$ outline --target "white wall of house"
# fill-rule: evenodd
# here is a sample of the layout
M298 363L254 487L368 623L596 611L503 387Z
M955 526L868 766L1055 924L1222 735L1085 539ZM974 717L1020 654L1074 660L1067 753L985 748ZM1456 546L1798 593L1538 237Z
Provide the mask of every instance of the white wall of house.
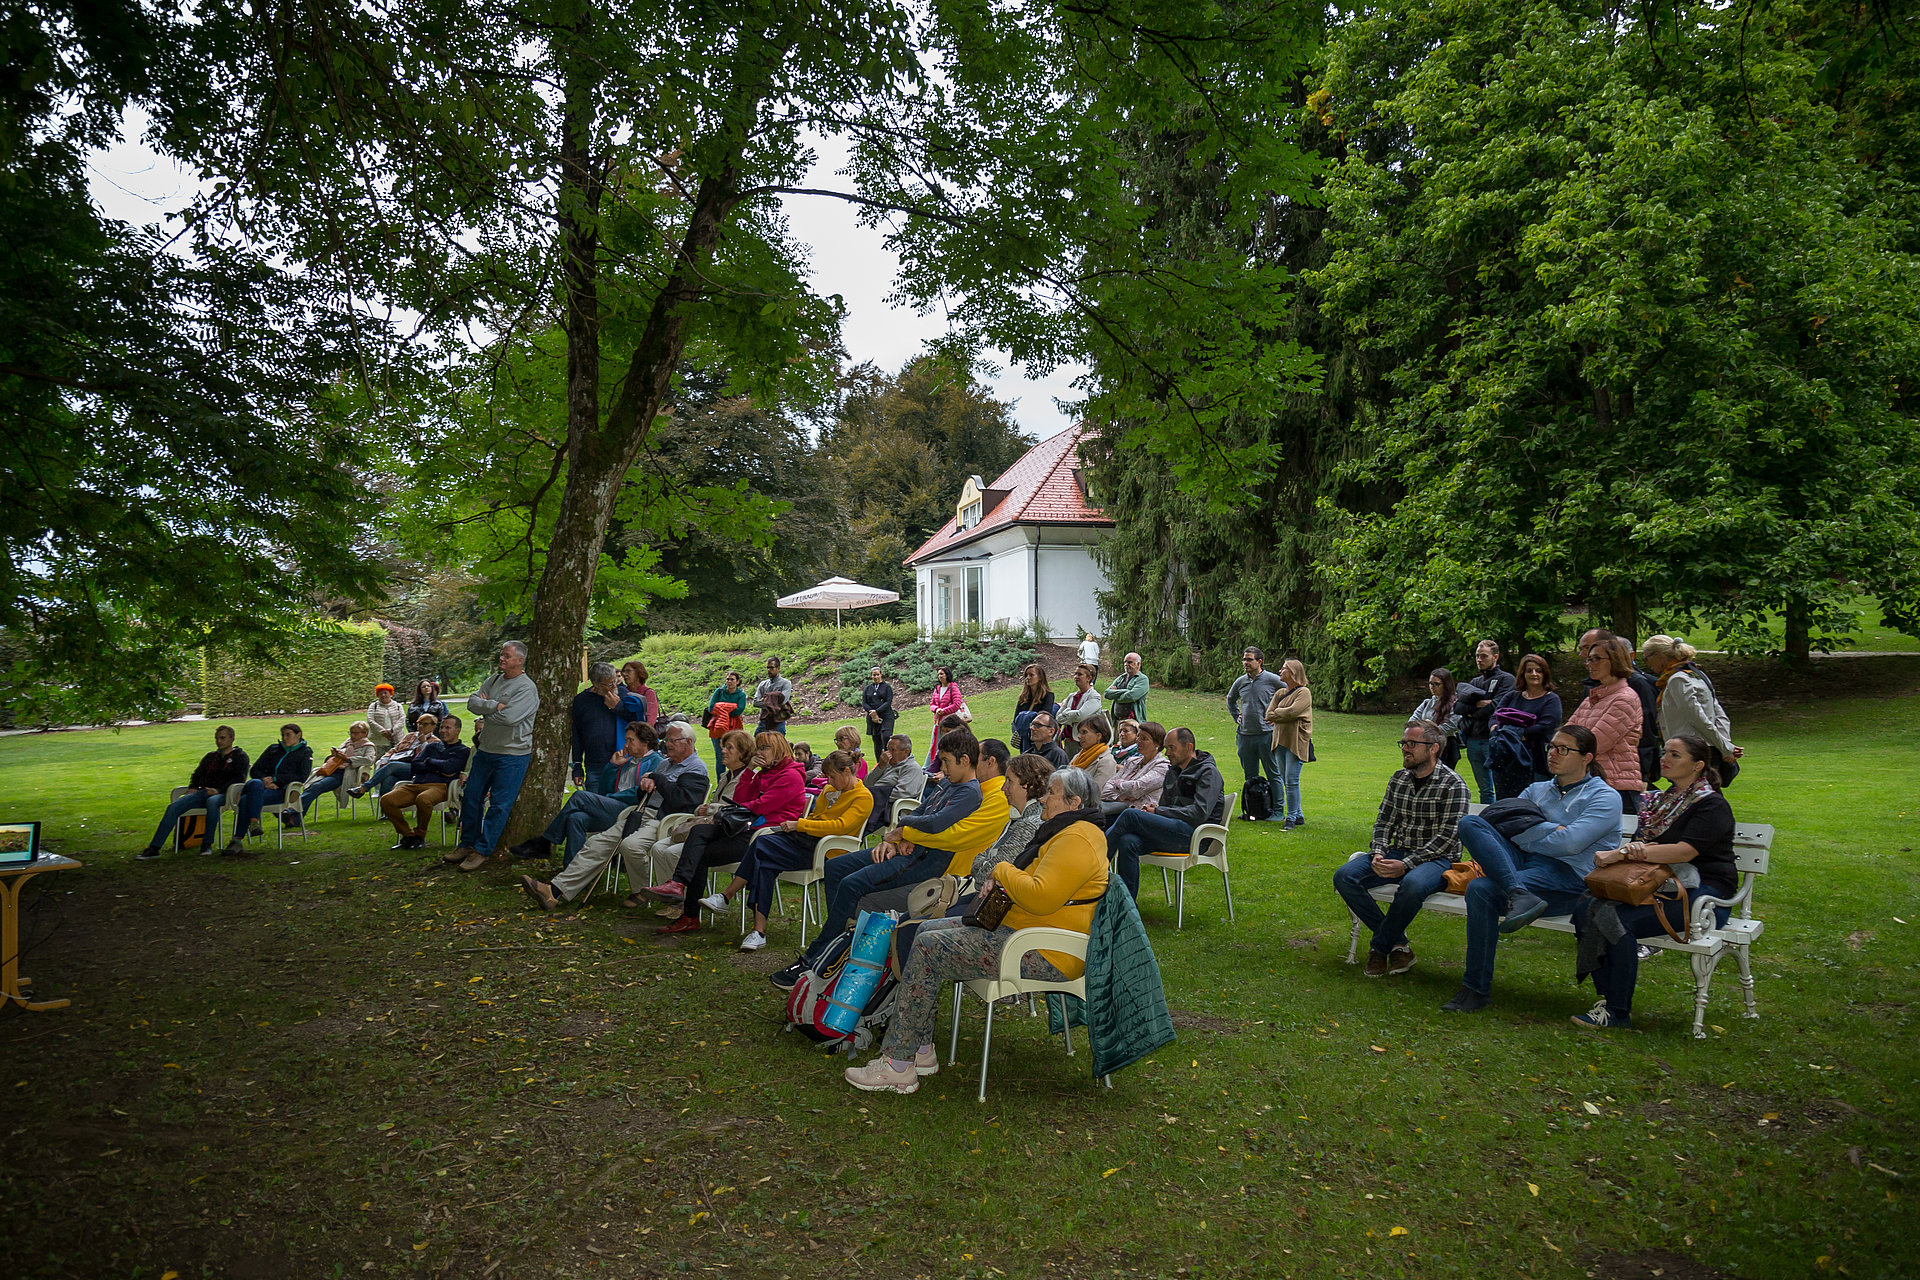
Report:
M1073 641L1080 630L1103 633L1095 593L1106 588L1106 578L1092 558L1091 547L1104 530L1095 527L1018 525L995 532L956 551L953 558L916 566L918 622L923 635L971 621L985 627L997 623L1022 624L1037 616L1049 622L1056 640Z

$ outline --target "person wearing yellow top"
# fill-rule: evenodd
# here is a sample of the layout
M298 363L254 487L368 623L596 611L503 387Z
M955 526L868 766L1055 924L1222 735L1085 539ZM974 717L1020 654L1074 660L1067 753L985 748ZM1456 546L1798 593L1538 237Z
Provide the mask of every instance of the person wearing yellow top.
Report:
M938 1072L937 1052L932 1041L937 1007L949 983L997 976L1004 947L1017 929L1044 926L1087 934L1097 902L1106 890L1109 872L1097 794L1085 770L1070 766L1052 773L1042 807L1044 822L1026 851L1013 862L996 864L993 874L1014 902L999 928L989 932L950 917L921 923L906 957L881 1055L863 1067L849 1067L845 1073L849 1083L864 1091L915 1092L921 1077ZM1020 973L1030 980L1066 982L1084 972L1084 961L1061 953L1036 949L1021 956Z
M740 950L755 951L766 946L767 913L774 900L779 873L812 867L817 840L828 836L850 836L858 840L873 809L873 795L856 774L857 762L852 753L837 750L824 757L822 768L826 784L807 816L768 826L756 833L726 890L703 899L700 904L717 914L725 911L734 895L744 888L751 888L749 900L755 914L754 927L740 943Z
M919 849L936 849L953 855L942 874L962 876L969 873L975 858L993 846L1014 815L1004 792L1006 770L1011 759L1011 749L997 738L980 741L975 777L981 792L981 804L968 815L937 833L918 832L911 816L904 818L898 830L900 840Z

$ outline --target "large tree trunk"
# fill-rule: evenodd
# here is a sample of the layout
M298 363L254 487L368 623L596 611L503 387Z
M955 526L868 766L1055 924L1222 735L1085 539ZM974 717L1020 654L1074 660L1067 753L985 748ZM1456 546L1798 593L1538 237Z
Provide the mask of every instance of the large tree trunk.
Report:
M1637 596L1631 592L1621 592L1614 597L1611 607L1611 631L1627 640L1630 645L1637 646L1638 619Z
M1784 634L1783 650L1786 661L1791 666L1802 669L1809 667L1811 662L1809 609L1805 601L1796 597L1788 599L1783 612Z

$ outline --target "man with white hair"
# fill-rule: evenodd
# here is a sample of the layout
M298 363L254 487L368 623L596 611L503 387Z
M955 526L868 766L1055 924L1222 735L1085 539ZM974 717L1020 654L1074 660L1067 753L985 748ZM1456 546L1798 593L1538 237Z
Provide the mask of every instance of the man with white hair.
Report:
M461 844L444 859L467 872L478 870L494 852L507 824L530 764L534 723L541 699L533 680L525 674L527 647L518 640L507 640L500 646L497 672L486 679L466 703L470 712L485 719L476 729L476 747L462 797Z
M697 752L694 726L684 720L669 722L660 743L666 761L636 783L636 801L610 827L588 837L572 860L548 883L527 875L520 878L521 889L544 910L550 910L586 891L616 854L623 858L631 884L646 884L651 878L650 854L663 818L669 814L693 812L707 794L710 779L705 764Z
M1144 722L1147 718L1145 700L1149 687L1148 679L1142 672L1142 658L1137 652L1129 652L1124 657L1122 670L1110 684L1104 695L1104 699L1116 725L1127 719Z

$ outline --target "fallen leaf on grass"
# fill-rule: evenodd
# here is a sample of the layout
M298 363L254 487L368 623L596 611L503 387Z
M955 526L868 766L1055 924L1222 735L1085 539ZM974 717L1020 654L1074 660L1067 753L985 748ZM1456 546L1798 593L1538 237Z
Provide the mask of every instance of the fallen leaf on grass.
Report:
M1101 1175L1102 1179L1110 1177L1118 1171L1118 1167L1106 1169Z
M1560 1247L1555 1245L1547 1237L1541 1236L1543 1243L1551 1250L1557 1253L1563 1252Z
M1529 1182L1525 1185L1527 1185L1529 1191L1533 1196L1538 1197L1540 1193L1539 1185Z
M1409 1235L1408 1229L1403 1226L1394 1226L1389 1232L1389 1237Z
M414 1251L424 1251L428 1246L426 1242L417 1242L412 1247Z
M1590 1101L1583 1101L1582 1106L1589 1114L1597 1116L1601 1114L1600 1110L1595 1104Z
M1381 1046L1373 1045L1369 1045L1370 1050L1376 1053L1384 1054L1387 1050Z

